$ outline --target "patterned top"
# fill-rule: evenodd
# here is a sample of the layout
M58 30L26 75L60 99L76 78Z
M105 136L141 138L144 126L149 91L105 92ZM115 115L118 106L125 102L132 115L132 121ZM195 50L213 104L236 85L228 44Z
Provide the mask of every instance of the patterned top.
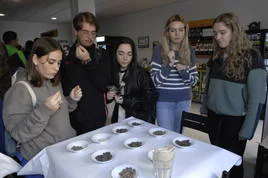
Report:
M156 46L153 52L151 67L152 67L150 72L151 76L156 88L158 89L159 95L158 101L173 102L177 102L181 101L190 100L191 99L192 91L191 87L197 83L198 79L198 75L197 68L195 64L196 60L196 55L195 57L194 51L192 51L191 56L191 64L189 68L185 70L182 70L178 71L175 66L170 67L169 65L163 65L162 63L161 52L161 48L160 46ZM178 51L175 52L178 53Z

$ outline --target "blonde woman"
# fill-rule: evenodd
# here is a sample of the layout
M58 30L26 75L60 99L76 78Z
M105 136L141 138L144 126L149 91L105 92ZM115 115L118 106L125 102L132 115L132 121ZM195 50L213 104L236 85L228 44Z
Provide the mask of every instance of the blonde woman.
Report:
M240 26L237 17L232 13L225 13L218 16L215 20L213 25L214 39L214 52L213 57L208 63L208 67L207 74L208 78L207 83L206 99L204 101L200 112L208 114L208 121L209 135L211 143L243 156L247 140L253 137L264 101L266 81L266 74L263 60L257 51L253 50L251 45L244 32ZM243 162L240 166L232 168L230 172L230 178L243 178Z
M181 16L177 15L173 15L167 20L164 31L162 40L160 44L154 48L152 59L151 68L151 76L156 87L159 93L159 97L157 103L157 122L159 126L169 129L176 132L180 132L181 122L181 115L182 111L186 111L190 108L192 91L191 88L198 80L198 74L195 63L196 61L196 57L194 53L189 44L188 37L188 26Z

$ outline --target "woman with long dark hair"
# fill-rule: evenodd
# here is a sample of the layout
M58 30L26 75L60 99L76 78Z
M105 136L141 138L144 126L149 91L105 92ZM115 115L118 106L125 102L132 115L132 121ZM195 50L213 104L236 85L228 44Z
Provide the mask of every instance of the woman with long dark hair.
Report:
M144 71L146 70L137 64L137 56L134 42L129 38L125 38L120 40L116 46L113 56L113 86L118 90L109 90L107 93L107 97L109 105L114 105L113 107L109 107L112 111L112 122L116 122L127 117L133 116L146 121L154 123L155 119L155 103L158 95L148 72Z

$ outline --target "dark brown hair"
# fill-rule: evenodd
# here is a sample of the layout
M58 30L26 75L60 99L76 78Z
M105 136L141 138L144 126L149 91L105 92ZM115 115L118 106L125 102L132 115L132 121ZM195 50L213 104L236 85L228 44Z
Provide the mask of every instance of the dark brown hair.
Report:
M83 25L83 23L88 23L95 26L96 28L96 32L98 32L99 28L99 24L97 22L96 18L92 13L88 12L82 12L78 14L73 18L73 28L77 31L81 30Z
M34 45L33 46L32 52L29 58L29 60L27 68L27 75L28 79L33 86L37 87L41 87L43 83L43 80L41 75L37 70L33 62L33 55L35 54L39 58L43 56L47 55L51 52L58 50L59 50L63 53L62 49L59 43L55 40L51 38L45 37L44 37L35 41ZM54 86L58 85L60 81L60 75L59 71L56 75L51 81L53 85Z
M120 46L121 45L126 44L130 45L132 53L132 59L130 63L127 68L126 74L124 76L122 80L126 80L128 81L124 81L128 83L127 91L124 91L128 93L131 91L129 90L136 91L138 90L138 86L137 77L138 76L140 71L139 68L140 68L138 63L137 62L137 55L135 42L130 38L129 37L125 37L121 39L120 39L115 46L113 53L113 68L114 72L113 77L115 83L117 87L120 87L118 82L119 82L120 65L117 59L117 51Z
M13 31L8 31L4 32L4 33L2 37L5 44L10 44L13 40L17 40L17 33Z

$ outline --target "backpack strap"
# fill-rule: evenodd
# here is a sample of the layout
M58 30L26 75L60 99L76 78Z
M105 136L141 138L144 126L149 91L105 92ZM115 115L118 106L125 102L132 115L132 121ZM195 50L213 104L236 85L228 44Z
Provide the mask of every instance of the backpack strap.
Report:
M37 99L35 94L32 88L27 82L23 81L17 81L19 82L15 82L18 83L23 84L27 89L28 90L30 95L32 99L32 103L34 107L36 105Z
M5 150L9 156L15 156L16 154L16 150L20 149L21 143L17 142L11 137L10 133L6 130L5 131ZM23 81L19 81L15 83L15 84L19 83L25 86L27 89L31 97L33 106L34 108L37 102L37 99L35 94L32 88L27 82Z
M17 71L12 75L11 80L11 85L12 85L16 82L17 78Z

